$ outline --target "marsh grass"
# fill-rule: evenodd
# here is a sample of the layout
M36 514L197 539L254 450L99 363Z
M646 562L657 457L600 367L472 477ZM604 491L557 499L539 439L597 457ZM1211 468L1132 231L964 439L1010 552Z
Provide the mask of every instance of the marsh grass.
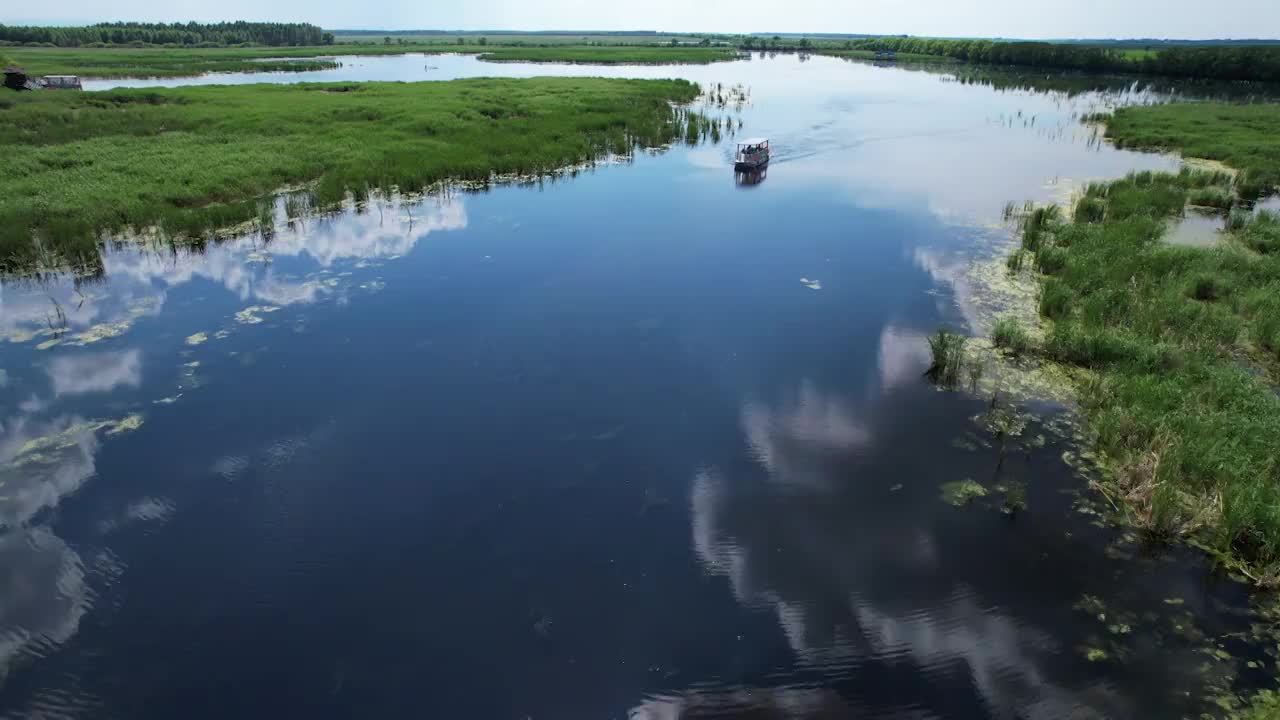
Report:
M1217 248L1176 247L1159 241L1170 217L1181 216L1188 198L1207 190L1218 193L1230 188L1229 174L1189 171L1177 174L1137 173L1112 183L1089 186L1077 204L1072 224L1051 214L1022 222L1023 246L1033 245L1042 277L1040 311L1053 322L1042 347L1045 357L1092 370L1078 390L1094 437L1110 471L1109 495L1126 508L1132 522L1157 536L1196 535L1218 553L1245 561L1256 579L1275 578L1280 561L1280 400L1270 371L1280 359L1280 253L1275 252L1279 223L1273 215L1232 213L1227 224L1237 241ZM997 326L996 345L1011 346L1012 328ZM1262 372L1242 365L1241 359L1259 358Z
M414 194L441 182L489 183L502 176L533 176L683 139L699 140L710 123L701 115L672 105L696 99L700 89L690 82L591 78L540 78L532 79L477 79L415 84L388 83L209 86L157 91L122 90L103 93L15 93L14 106L0 111L0 144L7 161L0 179L0 271L28 271L37 267L37 246L72 265L93 263L100 234L153 227L179 243L211 239L221 230L260 218L260 205L281 187L305 185L288 216L297 217L300 202L323 211L367 195L372 187Z
M954 387L958 385L965 364L965 338L961 335L940 328L928 341L931 354L931 363L925 374L933 381L945 387Z

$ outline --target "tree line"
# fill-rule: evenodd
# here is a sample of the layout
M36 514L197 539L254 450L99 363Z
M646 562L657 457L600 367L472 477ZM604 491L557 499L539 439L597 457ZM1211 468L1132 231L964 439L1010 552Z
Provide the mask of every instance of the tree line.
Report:
M239 21L209 24L195 23L139 23L129 22L103 23L80 27L34 26L0 26L0 44L36 44L69 47L100 45L137 45L224 46L236 45L301 46L332 44L335 36L314 25L301 23L260 23Z
M1135 53L1113 48L1042 42L1010 42L986 40L950 40L900 37L886 37L846 43L850 49L879 50L950 57L968 62L1097 71L1134 72L1148 74L1226 80L1280 81L1280 46L1174 46L1150 52Z

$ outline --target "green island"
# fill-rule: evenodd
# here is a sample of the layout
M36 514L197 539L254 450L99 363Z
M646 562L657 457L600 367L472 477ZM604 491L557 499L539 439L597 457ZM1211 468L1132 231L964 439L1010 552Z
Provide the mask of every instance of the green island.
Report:
M1122 145L1183 152L1222 160L1239 170L1185 168L1179 173L1135 173L1117 181L1089 184L1067 212L1056 205L1008 211L1018 219L1020 244L1008 261L1012 273L1031 267L1041 286L1039 310L1047 325L1042 340L1007 319L996 324L992 342L1014 354L1029 353L1076 369L1078 395L1106 476L1097 489L1133 524L1157 536L1186 538L1266 588L1280 585L1280 338L1280 215L1251 209L1249 201L1275 188L1275 159L1280 151L1280 105L1177 104L1126 108L1105 119L1109 135ZM1207 247L1172 245L1163 239L1185 212L1222 213L1226 230Z
M219 230L252 220L268 224L272 197L282 187L308 184L306 203L324 207L380 189L416 192L443 180L486 181L496 174L538 174L642 146L661 145L694 133L712 133L712 121L672 105L694 100L700 89L690 82L586 78L472 79L438 83L389 83L205 86L156 91L122 90L100 93L37 92L7 95L0 104L0 150L6 155L6 171L0 179L0 272L92 262L100 232L155 227L167 237L198 241Z
M136 77L176 77L218 72L306 71L338 67L334 57L360 55L397 55L409 53L455 53L478 54L482 60L497 62L547 62L597 64L702 64L735 59L739 54L731 48L606 46L590 47L563 46L549 47L499 47L484 45L360 45L348 44L316 47L188 49L182 48L8 48L9 64L16 64L32 76L72 74L95 78Z
M492 62L547 62L593 64L703 64L737 59L738 51L729 48L695 47L637 47L619 46L567 47L532 47L470 48L471 52L480 51L479 59Z

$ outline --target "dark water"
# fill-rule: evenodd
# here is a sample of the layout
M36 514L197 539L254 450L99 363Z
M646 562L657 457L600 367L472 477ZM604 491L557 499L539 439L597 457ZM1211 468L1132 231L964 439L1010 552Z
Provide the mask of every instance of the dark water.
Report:
M106 250L101 280L0 284L0 524L0 710L5 717L952 718L1164 717L1195 713L1217 686L1242 691L1267 679L1244 666L1249 649L1222 636L1247 628L1246 591L1188 552L1147 547L1098 521L1073 493L1084 483L1062 457L1072 444L1034 419L1005 453L980 421L987 397L937 390L920 376L929 359L924 337L941 324L980 332L990 313L971 266L1002 250L1004 202L1063 197L1081 181L1177 163L1100 146L1073 117L1111 103L1159 100L1145 93L1075 95L997 90L932 73L786 56L707 67L590 69L618 75L672 75L750 86L743 133L772 137L778 156L763 183L737 185L726 146L681 147L545 183L374 204L363 212L305 220L268 241L252 236L181 254L126 247ZM940 485L963 479L1026 486L1026 509L1002 514L998 493L961 509L942 502ZM469 58L430 58L446 75L584 73L582 68L480 64Z

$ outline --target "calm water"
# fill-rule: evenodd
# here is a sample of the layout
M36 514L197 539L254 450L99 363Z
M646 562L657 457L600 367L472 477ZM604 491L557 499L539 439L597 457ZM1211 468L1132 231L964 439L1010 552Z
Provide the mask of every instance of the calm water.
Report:
M790 56L692 68L599 68L482 64L469 57L346 59L340 71L210 80L441 79L472 75L592 74L670 76L750 86L743 133L772 137L779 158L759 185L736 184L726 146L680 147L546 183L375 204L363 212L306 220L268 240L245 236L195 253L109 248L101 280L0 284L0 557L0 713L7 717L926 718L1166 717L1195 712L1209 682L1242 690L1267 679L1244 665L1251 650L1221 636L1247 628L1246 591L1189 553L1146 548L1099 523L1071 492L1082 484L1062 456L1072 445L1036 421L1003 456L978 422L987 399L926 383L927 334L942 325L979 332L991 314L973 264L1004 252L1000 212L1007 200L1063 198L1078 182L1176 162L1101 146L1073 117L1111 103L1159 101L1146 92L1074 95L997 90L940 74ZM997 493L961 509L942 502L940 485L970 476L986 485L1026 484L1027 509L1004 515Z

